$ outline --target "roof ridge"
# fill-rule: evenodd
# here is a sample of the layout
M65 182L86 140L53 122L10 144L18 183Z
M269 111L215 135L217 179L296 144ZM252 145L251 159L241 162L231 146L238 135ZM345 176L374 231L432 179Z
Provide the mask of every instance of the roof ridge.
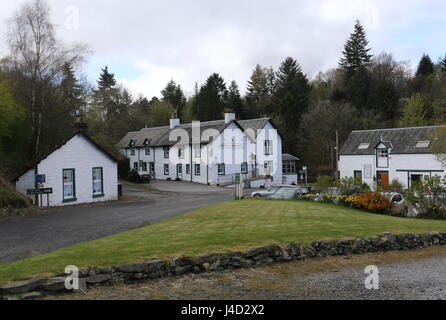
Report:
M437 128L442 127L446 127L446 125L436 125L432 126L428 126L410 127L390 128L376 129L358 130L353 130L352 133L355 132L364 132L383 131L390 131L405 130L418 129Z

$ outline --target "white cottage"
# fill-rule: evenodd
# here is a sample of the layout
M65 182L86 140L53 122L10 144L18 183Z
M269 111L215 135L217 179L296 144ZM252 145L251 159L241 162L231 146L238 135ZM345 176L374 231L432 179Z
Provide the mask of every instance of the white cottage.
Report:
M413 181L419 181L436 175L444 177L446 169L432 152L431 147L436 135L436 129L439 127L432 126L428 127L421 127L386 129L356 131L352 132L340 150L339 169L340 177L352 177L359 178L373 188L380 186L385 189L393 180L397 180L408 188Z
M51 188L53 193L48 196L44 195L40 204L44 206L61 206L105 201L118 200L118 194L117 160L110 154L97 144L83 132L78 131L48 154L43 157L28 170L15 179L16 188L18 192L27 195L27 190L36 188L36 175L43 179L38 188ZM33 200L35 196L30 196Z
M180 124L180 119L171 119L170 126L147 128L134 132L130 132L118 143L117 147L123 155L130 159L130 167L142 174L151 174L154 179L163 180L181 180L214 185L229 185L234 182L236 173L242 173L246 181L250 182L253 186L268 185L272 183L278 184L282 183L282 140L277 130L269 118L243 120L237 121L234 113L225 113L225 119L221 120Z

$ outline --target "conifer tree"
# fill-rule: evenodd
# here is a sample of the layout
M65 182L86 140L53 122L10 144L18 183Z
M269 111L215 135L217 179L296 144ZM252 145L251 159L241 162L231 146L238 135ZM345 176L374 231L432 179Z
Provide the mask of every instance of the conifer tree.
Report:
M434 65L431 59L428 54L423 54L423 55L419 63L416 74L418 76L427 76L433 73L434 73Z
M371 50L368 46L369 42L368 42L364 28L357 19L353 30L354 31L350 36L344 46L343 56L340 61L340 65L341 69L345 70L347 78L349 78L362 66L366 66L371 63L373 56L368 52Z
M427 124L425 105L422 97L420 93L417 93L412 95L412 96L404 108L402 122L402 126L406 127L410 127L423 126Z

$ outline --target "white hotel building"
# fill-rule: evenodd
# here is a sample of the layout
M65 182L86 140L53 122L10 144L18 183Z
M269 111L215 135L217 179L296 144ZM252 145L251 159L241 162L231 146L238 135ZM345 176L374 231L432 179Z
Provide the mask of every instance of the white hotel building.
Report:
M236 120L235 113L226 113L224 120L180 124L180 119L170 119L170 126L146 128L135 132L130 132L119 142L117 146L121 153L130 159L130 167L142 174L150 173L155 180L180 180L220 186L233 184L236 173L242 173L245 181L249 182L252 186L264 186L283 183L282 164L282 139L271 119L267 118L244 120Z

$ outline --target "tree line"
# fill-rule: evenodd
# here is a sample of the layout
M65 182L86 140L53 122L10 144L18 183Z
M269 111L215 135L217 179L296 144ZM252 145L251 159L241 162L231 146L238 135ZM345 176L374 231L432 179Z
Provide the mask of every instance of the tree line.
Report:
M56 146L73 132L72 126L75 114L85 114L90 136L112 152L115 144L128 132L139 130L144 127L168 125L170 117L179 117L184 122L222 119L224 112L234 111L239 119L270 117L279 130L283 139L284 151L298 156L316 174L333 172L335 162L335 135L337 130L341 144L352 130L377 128L426 125L444 123L446 116L446 55L434 63L426 53L422 57L415 72L411 71L409 62L396 60L390 53L372 54L364 28L357 20L353 32L348 36L337 67L318 74L310 80L294 57L286 57L276 71L273 67L255 66L243 94L235 81L228 82L218 73L211 74L202 85L196 84L192 95L187 98L181 86L173 80L168 82L159 97L134 96L123 86L117 83L111 67L105 66L96 82L91 84L82 73L83 63L91 52L83 43L69 46L56 39L54 25L50 20L50 8L44 0L33 0L26 3L9 19L7 35L9 53L0 62L0 164L13 175Z

